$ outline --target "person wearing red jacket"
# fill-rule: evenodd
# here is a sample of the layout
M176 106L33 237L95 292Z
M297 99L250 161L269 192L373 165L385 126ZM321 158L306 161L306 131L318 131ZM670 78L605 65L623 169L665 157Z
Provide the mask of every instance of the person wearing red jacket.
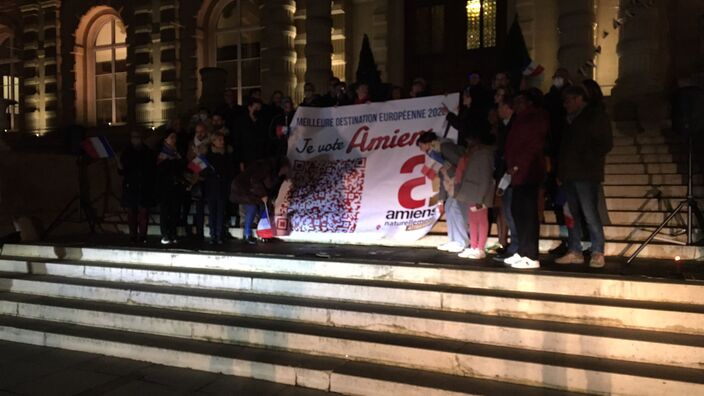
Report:
M544 146L549 129L549 116L540 104L542 97L542 93L536 89L518 93L514 100L516 115L506 142L505 155L508 172L512 175L511 183L513 194L511 209L516 225L519 242L518 252L511 257L507 258L504 262L514 268L527 269L539 268L539 233L540 227L538 213L538 202L539 188L545 177Z

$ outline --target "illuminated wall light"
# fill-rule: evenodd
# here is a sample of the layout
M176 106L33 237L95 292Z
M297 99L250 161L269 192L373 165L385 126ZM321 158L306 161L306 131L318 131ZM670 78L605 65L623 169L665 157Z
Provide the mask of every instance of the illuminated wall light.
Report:
M674 259L677 263L678 262L681 260L681 257L679 256L675 256Z

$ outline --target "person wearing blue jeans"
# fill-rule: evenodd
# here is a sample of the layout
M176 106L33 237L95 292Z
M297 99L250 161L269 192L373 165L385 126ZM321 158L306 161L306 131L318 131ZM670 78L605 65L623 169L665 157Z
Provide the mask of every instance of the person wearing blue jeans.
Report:
M599 183L589 182L569 182L564 185L567 197L567 202L574 220L574 226L568 230L568 250L574 252L581 252L582 230L581 224L583 215L591 238L591 248L592 254L597 253L604 254L605 238L604 231L602 222L598 207L600 198L599 193L601 186Z
M605 169L605 157L612 148L613 140L610 120L606 112L598 84L592 80L585 80L583 85L592 87L590 96L581 86L571 86L564 91L564 103L567 113L567 127L562 138L558 170L558 177L565 190L569 208L574 220L574 226L568 229L568 253L554 262L561 264L582 264L584 260L581 249L582 230L580 226L582 218L586 221L592 242L590 264L591 268L602 268L605 264L604 256L605 240L603 225L599 209L601 185L604 179Z
M261 210L261 205L255 204L245 204L244 207L245 212L244 229L244 241L248 243L254 243L253 229L252 227L256 216Z

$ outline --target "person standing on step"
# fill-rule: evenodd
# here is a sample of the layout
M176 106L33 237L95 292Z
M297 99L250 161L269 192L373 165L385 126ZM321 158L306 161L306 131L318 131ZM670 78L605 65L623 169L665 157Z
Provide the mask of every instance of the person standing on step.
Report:
M582 232L579 226L583 216L588 228L592 244L591 251L590 267L601 268L605 265L604 254L605 238L602 220L599 211L599 205L601 185L604 180L606 155L612 150L613 138L610 119L602 106L587 105L587 92L581 86L573 86L566 89L564 95L564 105L567 112L567 127L562 138L558 178L565 190L569 207L576 225L568 230L568 253L554 262L561 264L582 264L584 260L581 249Z
M540 267L539 258L539 240L540 226L538 212L538 203L539 189L545 178L544 147L549 127L548 113L540 107L541 96L534 90L529 90L518 93L514 100L514 105L516 116L507 138L505 155L508 172L512 175L511 182L513 193L511 205L511 211L519 238L518 252L503 261L507 264L516 269L532 269Z
M177 149L177 136L176 132L169 132L164 141L161 151L157 158L157 173L156 180L157 198L160 205L160 222L162 239L161 243L165 245L177 243L177 228L179 221L179 213L182 205L186 182L184 177L185 167L185 160L179 153Z
M468 219L469 201L462 202L455 196L455 171L465 149L446 138L442 140L433 132L429 131L420 135L416 143L421 151L427 155L426 164L423 168L423 172L430 180L440 177L441 195L445 197L444 207L447 224L448 242L437 246L438 250L454 253L463 252L469 244L468 231Z
M234 176L235 166L232 156L233 151L231 146L225 144L225 134L221 131L212 133L210 149L206 157L209 166L203 171L205 195L207 201L209 217L210 241L211 244L222 244L225 226L224 222L226 213L226 204L228 201L230 185Z
M191 201L195 203L195 213L193 217L193 223L196 229L195 238L199 241L204 240L204 221L205 205L206 205L202 180L197 174L190 173L190 193ZM210 141L209 129L207 124L203 122L198 122L195 127L195 133L194 137L189 144L186 158L189 164L196 156L207 156L211 142Z
M122 205L127 209L130 238L132 242L146 243L148 227L149 209L155 205L154 186L156 175L156 153L147 147L144 143L142 133L138 131L132 131L130 137L130 144L123 152L118 163L118 173L123 176L123 188Z

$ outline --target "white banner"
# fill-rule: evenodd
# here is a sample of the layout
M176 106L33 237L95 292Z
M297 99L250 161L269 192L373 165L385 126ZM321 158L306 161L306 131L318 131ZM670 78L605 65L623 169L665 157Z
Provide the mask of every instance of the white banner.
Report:
M457 141L457 130L448 127L440 108L444 105L453 110L458 106L459 94L446 95L330 108L300 107L294 116L288 146L288 157L292 167L292 178L282 186L275 208L275 223L278 235L289 235L299 240L320 241L334 235L334 240L372 243L382 238L398 241L414 241L427 234L440 216L437 205L437 187L420 172L426 158L416 145L416 139L427 130Z

